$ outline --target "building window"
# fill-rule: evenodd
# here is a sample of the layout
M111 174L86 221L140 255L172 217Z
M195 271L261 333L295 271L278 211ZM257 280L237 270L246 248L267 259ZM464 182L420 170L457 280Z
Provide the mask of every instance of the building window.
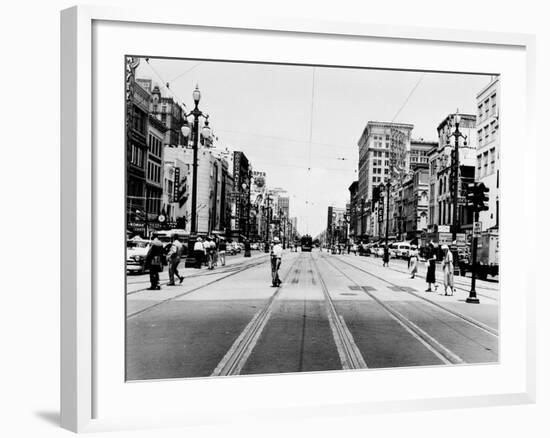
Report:
M483 105L481 104L479 105L478 106L478 116L480 120L483 118Z
M482 157L483 156L479 155L477 157L477 173L479 179L481 177L482 165Z
M495 170L495 148L492 148L490 151L490 174L493 174Z

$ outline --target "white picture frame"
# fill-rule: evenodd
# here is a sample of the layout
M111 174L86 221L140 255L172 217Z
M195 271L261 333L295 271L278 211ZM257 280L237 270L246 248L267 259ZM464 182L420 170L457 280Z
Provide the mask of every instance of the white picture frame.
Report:
M528 262L520 262L517 279L503 275L503 287L509 284L523 292L518 305L508 306L503 298L501 314L505 319L517 314L517 333L503 325L501 343L515 342L521 349L513 359L503 347L503 361L494 367L506 368L508 361L514 362L514 371L507 371L499 377L512 376L513 390L496 382L490 390L455 392L447 396L444 391L432 396L417 398L412 392L400 396L398 392L375 398L345 392L360 377L352 372L335 377L331 375L326 395L312 393L315 401L303 399L291 403L275 390L274 377L252 377L210 381L193 379L186 383L186 390L214 394L220 392L252 394L260 388L273 390L273 404L262 409L262 401L255 406L248 401L226 412L197 398L194 412L175 406L169 411L161 407L145 416L103 407L109 365L103 350L105 325L116 333L110 352L120 345L115 311L108 315L103 312L105 299L98 300L98 291L103 283L100 253L104 247L99 243L104 199L97 184L98 174L105 156L95 152L94 146L101 135L96 125L103 113L98 114L98 106L103 102L96 93L102 71L95 63L101 64L102 36L98 24L144 29L153 32L198 32L200 38L232 32L239 38L252 39L268 36L274 40L291 38L317 47L325 37L337 44L384 43L387 47L406 43L413 53L419 47L459 51L463 54L480 49L505 58L508 51L515 60L522 59L508 86L504 75L503 121L509 113L518 117L514 132L503 123L503 155L505 164L507 139L524 138L526 151L536 154L532 123L534 119L534 68L535 38L530 35L349 23L302 21L252 17L244 15L229 20L212 12L206 15L186 10L182 12L154 8L144 11L80 5L61 12L61 96L62 118L61 147L61 427L77 432L204 424L264 415L302 417L398 411L530 403L535 400L535 289L532 270ZM519 157L518 169L523 178L508 183L505 170L503 174L504 199L503 218L506 213L506 200L518 195L526 204L535 205L535 171L528 172ZM412 377L440 379L442 373L452 372L455 378L469 379L468 368L455 370L416 370L367 371L383 381L385 372L391 372L395 382L405 382ZM312 388L319 376L290 375L275 381L284 389L297 384ZM391 64L377 67L418 69L419 64L405 56ZM438 66L438 59L422 59L424 69L450 71ZM161 382L154 393L158 395L181 382ZM277 50L265 47L266 58L277 59ZM525 212L518 212L511 225L525 221ZM512 246L514 237L503 243L503 255ZM506 108L507 89L521 87L508 95L511 109ZM334 64L341 65L327 46L326 60L334 56ZM479 72L502 73L490 70L486 62ZM132 396L139 392L139 384L126 384L132 386ZM123 80L123 59L121 61L118 82ZM143 55L161 56L165 53L149 53L145 47ZM229 59L242 56L242 52L227 55ZM113 404L121 403L113 392ZM298 54L288 54L287 63ZM312 49L311 57L322 57ZM490 372L497 374L500 368L491 368ZM123 101L118 116L123 117ZM249 60L257 59L252 52Z

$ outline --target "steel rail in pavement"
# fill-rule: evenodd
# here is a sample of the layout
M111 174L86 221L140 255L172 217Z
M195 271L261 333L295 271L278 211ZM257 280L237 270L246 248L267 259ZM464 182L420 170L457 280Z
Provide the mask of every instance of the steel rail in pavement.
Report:
M321 274L315 258L311 255L312 264L316 271L324 296L329 322L337 348L343 369L363 369L368 368L365 360L355 342L351 333L347 327L342 316L337 313L334 303L331 297L326 284Z
M361 290L377 303L379 305L404 328L410 333L430 351L446 364L461 364L465 363L463 359L442 344L398 311L389 306L369 291L361 288ZM359 283L358 283L343 271L332 263L327 260L329 259L323 256L323 260L332 267L338 271L357 286L360 287Z
M263 264L269 260L263 260L263 261L248 265L247 265L236 271L230 273L221 277L210 281L204 284L195 287L182 293L176 295L165 299L158 302L152 305L127 315L126 319L129 319L147 311L166 303L187 295L203 288L210 285L232 276L243 272L251 268L259 266Z
M213 371L211 376L221 376L238 375L246 363L271 315L275 300L282 289L279 285L262 309L259 310L237 338ZM297 276L293 268L302 257L301 252L292 263L283 278L283 284L287 280L290 274L294 272Z
M237 269L243 265L250 267L256 263L260 265L260 262L257 263L256 260L264 258L268 256L263 254L262 255L252 260L254 263L247 266L245 261L240 262L229 265L226 265L219 268L210 272L192 274L184 277L188 279L212 275L217 275L229 272L233 272L236 268ZM133 295L133 294L150 290L149 288L143 288L128 292L127 291L126 295ZM161 283L159 281L159 285L164 286L168 284L170 280L166 280ZM146 283L150 280L142 280L144 281L129 283L132 284Z
M456 317L465 321L473 326L486 332L498 338L499 335L497 330L483 323L454 310L450 309L423 296L415 292L410 291L405 288L382 277L372 273L364 269L339 258L335 258L342 263L352 267L399 289L403 292L405 292L422 300ZM328 260L328 258L323 256L323 260Z

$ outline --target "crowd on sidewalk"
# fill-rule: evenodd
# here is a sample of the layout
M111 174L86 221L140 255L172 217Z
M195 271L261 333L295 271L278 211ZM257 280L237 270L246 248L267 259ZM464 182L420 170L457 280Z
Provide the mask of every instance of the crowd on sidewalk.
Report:
M145 268L149 270L150 284L149 290L161 290L159 273L163 271L164 266L168 266L169 281L166 286L176 286L176 277L181 285L185 277L179 274L178 267L184 254L184 247L180 240L178 235L174 234L171 238L171 242L165 247L156 235L153 239L145 259ZM199 269L206 265L208 270L212 270L219 265L226 266L227 242L223 237L208 236L204 238L198 237L194 244L191 252L194 262L194 268ZM251 246L249 241L245 239L244 246L244 257L251 257Z

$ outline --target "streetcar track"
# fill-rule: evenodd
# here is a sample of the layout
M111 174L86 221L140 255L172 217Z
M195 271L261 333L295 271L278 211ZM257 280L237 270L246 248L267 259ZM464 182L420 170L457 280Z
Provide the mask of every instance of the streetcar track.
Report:
M315 270L324 295L328 318L342 366L343 369L363 369L368 368L367 364L355 342L352 335L347 326L342 316L337 313L334 303L331 297L326 284L322 276L314 257L312 255L311 263Z
M412 301L407 303L408 306L414 307L417 311L422 313L432 319L437 321L451 330L456 332L465 338L476 344L486 350L492 350L492 348L479 342L479 340L472 337L454 325L438 316L434 313L430 312L426 306L419 306L420 303Z
M228 273L233 273L238 270L243 266L244 268L257 266L265 261L258 262L254 261L254 263L250 264L246 264L246 262L240 262L233 265L225 266L229 269L222 269L226 267L222 267L214 272L203 272L189 275L183 278L185 279L201 277L212 275L218 275ZM143 288L128 292L127 291L126 295L131 295L149 290L149 288ZM164 286L168 284L170 280L167 280L159 283L160 286ZM130 284L148 283L148 280L144 280L144 281L129 283ZM262 255L257 259L262 259L267 256Z
M385 303L368 290L360 289L379 305L395 320L404 328L445 364L461 364L465 363L463 359L442 344L413 322L398 311ZM321 257L326 263L338 271L356 285L360 287L358 283L342 270L329 261L327 257Z
M463 320L476 327L498 338L499 335L497 330L475 319L454 310L450 309L445 306L431 300L415 292L405 289L405 288L382 277L372 273L364 269L339 258L335 258L342 263L367 274L381 281L398 288L403 292L410 294L458 318ZM358 283L353 280L352 281L359 286ZM328 260L327 256L322 259ZM337 269L333 264L329 263Z
M280 285L268 300L264 307L257 312L229 349L213 371L211 376L221 376L238 375L244 367L264 329L271 315L275 301L282 289ZM293 262L283 279L283 284L292 273L294 277L300 272L292 269L302 257L301 253Z
M218 282L232 276L243 272L251 268L259 266L265 263L265 261L264 261L244 266L242 269L232 272L224 276L210 281L204 284L195 287L191 289L176 295L159 301L154 304L127 315L127 319L129 319L140 314L166 303L182 297L201 289L210 285Z

